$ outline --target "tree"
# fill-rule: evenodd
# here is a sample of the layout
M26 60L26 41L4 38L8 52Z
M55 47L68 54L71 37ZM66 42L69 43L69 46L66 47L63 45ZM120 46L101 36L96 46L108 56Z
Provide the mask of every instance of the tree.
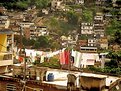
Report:
M114 35L114 40L116 44L121 45L121 31L119 30L117 30Z
M113 65L111 66L116 68L119 67L117 68L121 67L120 63L121 61L121 51L116 52L112 51L111 50L107 56L111 59L110 64L112 64L108 66L111 67L109 66Z
M57 32L58 31L54 31L57 30L59 29L59 24L58 20L54 17L51 17L48 24L51 31L53 32Z
M50 47L49 40L46 36L40 36L37 41L39 46L42 48L46 48Z
M68 23L76 25L78 22L79 17L75 12L71 10L72 11L68 11L66 14L66 17L68 21Z
M82 16L82 20L83 20L87 22L92 22L93 20L93 12L91 10L87 9L83 9Z
M50 3L50 0L35 0L35 4L37 7L42 9L43 8L47 8ZM32 0L32 2L33 2L33 1Z
M33 46L33 48L38 49L40 48L40 43L37 41L36 41Z
M25 2L20 1L16 3L16 6L20 9L27 9L28 5L28 3L24 1Z

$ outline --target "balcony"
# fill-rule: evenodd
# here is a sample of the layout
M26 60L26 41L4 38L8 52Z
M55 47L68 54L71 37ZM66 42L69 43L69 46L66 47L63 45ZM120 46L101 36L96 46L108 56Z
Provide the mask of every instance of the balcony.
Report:
M12 53L0 53L0 66L4 66L11 65L13 64Z

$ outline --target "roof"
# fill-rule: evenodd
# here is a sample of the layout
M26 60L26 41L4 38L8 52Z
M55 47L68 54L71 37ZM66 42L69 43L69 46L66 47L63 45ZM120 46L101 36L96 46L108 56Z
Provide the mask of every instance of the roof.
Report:
M100 78L106 78L106 86L108 87L117 80L121 78L113 76L105 75L98 74L88 73L80 72L72 71L64 70L52 69L48 69L47 73L46 74L46 80L47 80L47 77L49 73L53 73L54 77L54 81L48 81L44 81L41 83L45 83L49 85L50 84L54 85L59 88L61 89L66 88L68 79L67 80L67 75L71 73L72 74L74 74L77 78L77 82L76 80L77 86L78 88L79 86L79 77L81 76L85 77L83 76L88 77L93 77L97 78L95 77ZM113 83L110 83L111 82ZM62 87L64 88L61 88Z
M47 71L46 76L46 78L49 73L53 73L54 75L54 81L50 82L46 81L42 82L45 83L52 84L60 86L67 86L67 75L70 73L74 74L77 78L77 85L79 88L79 81L78 83L79 76L92 77L93 77L97 78L95 77L100 78L106 78L106 86L110 87L109 86L111 85L110 81L112 81L112 83L121 78L113 76L102 75L100 74L87 73L85 73L70 71L62 70L58 70L54 69L56 70L51 70Z
M13 31L8 29L2 29L1 31L0 29L0 34L13 34Z
M79 47L82 49L97 49L97 47Z

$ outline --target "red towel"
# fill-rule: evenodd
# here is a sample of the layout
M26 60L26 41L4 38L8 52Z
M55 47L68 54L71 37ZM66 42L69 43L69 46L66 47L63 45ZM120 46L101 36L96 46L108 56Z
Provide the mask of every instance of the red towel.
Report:
M60 64L69 64L69 58L70 58L69 54L69 50L65 50L61 52L60 55Z
M19 62L21 62L23 61L23 57L20 57L19 55L19 60L18 58Z

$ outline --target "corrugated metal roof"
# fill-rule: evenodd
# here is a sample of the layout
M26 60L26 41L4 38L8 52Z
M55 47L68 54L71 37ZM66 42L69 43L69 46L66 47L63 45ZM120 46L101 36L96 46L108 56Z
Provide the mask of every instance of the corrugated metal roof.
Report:
M13 31L8 29L2 29L1 31L0 29L0 34L13 34Z

